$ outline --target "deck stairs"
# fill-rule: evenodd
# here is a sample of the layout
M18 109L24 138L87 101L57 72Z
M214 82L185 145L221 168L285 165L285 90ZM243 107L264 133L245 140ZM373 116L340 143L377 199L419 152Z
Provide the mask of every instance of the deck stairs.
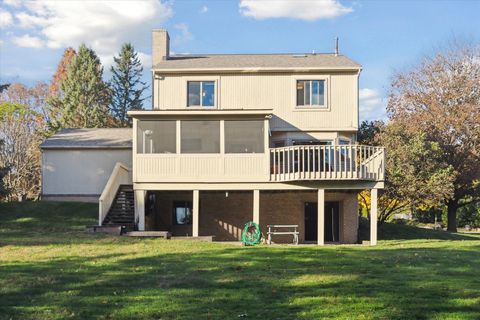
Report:
M117 192L112 204L102 224L104 226L121 226L123 231L133 231L135 227L134 206L134 193L132 185L120 185Z

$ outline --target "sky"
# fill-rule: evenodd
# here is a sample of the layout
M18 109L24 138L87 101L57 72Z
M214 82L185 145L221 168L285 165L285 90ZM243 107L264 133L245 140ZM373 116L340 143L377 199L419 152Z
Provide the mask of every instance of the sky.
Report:
M453 39L478 43L480 1L379 1L309 0L235 0L228 1L178 0L99 1L53 0L24 1L20 0L0 0L0 79L1 83L17 81L32 85L39 81L50 81L65 48L70 46L77 48L82 42L96 51L104 65L106 81L110 76L109 69L122 44L129 41L134 45L144 65L144 80L150 83L151 47L151 28L167 28L171 39L170 48L173 53L203 54L208 53L293 53L334 52L335 37L339 37L340 52L361 64L363 68L360 78L360 120L385 119L385 107L392 77L396 73L413 68L424 56L432 54Z

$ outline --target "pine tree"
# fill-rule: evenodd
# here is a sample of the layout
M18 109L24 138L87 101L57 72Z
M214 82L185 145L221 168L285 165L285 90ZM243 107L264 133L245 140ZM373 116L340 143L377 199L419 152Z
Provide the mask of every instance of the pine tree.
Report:
M53 98L48 102L52 109L62 110L56 119L50 119L51 125L54 129L69 127L89 128L106 126L109 118L108 113L108 107L111 97L111 91L109 85L102 80L103 68L98 57L94 51L81 44L77 54L73 58L67 68L67 75L61 83L61 87L62 95Z
M114 57L114 66L112 66L111 71L113 75L112 80L112 87L113 91L112 96L112 100L110 106L110 112L120 126L126 127L131 124L126 113L130 110L135 110L142 109L142 104L145 99L142 95L147 86L141 79L143 68L136 52L131 44L128 43L123 45L118 57Z

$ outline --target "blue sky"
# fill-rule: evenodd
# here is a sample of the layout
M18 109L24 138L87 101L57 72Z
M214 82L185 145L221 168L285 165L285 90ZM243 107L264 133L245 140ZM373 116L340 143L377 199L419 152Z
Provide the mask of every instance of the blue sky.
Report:
M422 56L430 54L454 37L478 43L480 1L383 1L289 0L197 1L176 0L172 1L149 0L141 1L35 1L3 0L0 4L0 81L20 81L30 85L36 82L50 80L65 47L70 46L76 47L83 42L95 49L107 68L123 42L132 42L140 53L141 58L145 65L145 80L149 82L150 46L150 29L154 27L166 27L171 35L171 51L178 53L268 53L333 52L335 36L340 37L340 51L363 65L360 84L362 119L376 119L385 117L384 105L392 74L410 67L419 61Z

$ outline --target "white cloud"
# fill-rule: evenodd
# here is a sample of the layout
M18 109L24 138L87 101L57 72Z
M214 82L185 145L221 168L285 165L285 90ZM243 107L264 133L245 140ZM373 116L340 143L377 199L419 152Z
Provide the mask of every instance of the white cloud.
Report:
M360 116L361 120L377 120L386 118L386 112L385 108L386 106L386 102L377 90L368 88L364 88L359 91Z
M17 7L21 5L21 0L3 0L4 4L15 7Z
M56 49L70 47L78 47L82 42L94 49L101 58L107 68L114 56L120 49L122 43L131 42L137 47L146 48L150 43L150 33L152 28L161 26L172 14L171 3L162 0L126 1L83 1L79 0L65 1L39 0L23 2L23 5L15 15L18 21L18 27L31 30L45 43L48 48Z
M18 27L23 28L27 28L44 27L48 26L49 22L47 17L42 17L34 15L32 15L26 12L20 12L15 14L15 16L18 21Z
M208 7L205 5L204 4L200 10L200 14L201 12L202 14L208 12Z
M11 13L7 11L0 8L0 27L6 27L12 24L13 22L13 18Z
M152 60L151 55L140 52L138 53L138 57L140 60L144 69L144 70L148 70L151 68L152 64Z
M352 12L353 8L344 6L337 0L318 0L314 1L310 0L241 0L239 5L240 13L245 16L261 20L271 18L291 18L312 21L322 19L330 19Z
M45 43L40 38L33 36L28 35L30 34L25 34L25 35L18 37L14 37L12 42L21 47L30 48L40 48L44 47Z
M178 45L192 40L194 38L192 33L189 30L189 26L185 23L179 23L175 25L174 26L175 29L179 30L180 34L176 35L173 41L173 45Z

